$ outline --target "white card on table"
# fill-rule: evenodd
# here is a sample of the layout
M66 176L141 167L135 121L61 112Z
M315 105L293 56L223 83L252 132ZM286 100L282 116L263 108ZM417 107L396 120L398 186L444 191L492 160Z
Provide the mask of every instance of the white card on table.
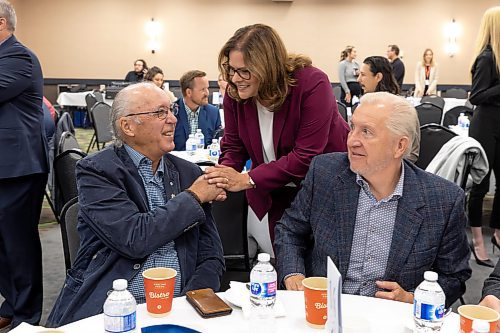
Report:
M327 332L332 333L343 333L342 324L341 299L342 289L342 280L341 275L339 271L329 256L327 259L327 276L328 280L327 301L327 320L326 324Z

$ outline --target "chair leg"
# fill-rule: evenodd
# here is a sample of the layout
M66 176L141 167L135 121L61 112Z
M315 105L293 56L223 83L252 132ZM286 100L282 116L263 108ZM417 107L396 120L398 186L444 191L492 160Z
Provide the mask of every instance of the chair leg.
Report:
M462 295L459 299L462 305L465 305L466 303Z
M88 145L86 153L88 154L91 148L95 142L93 142L97 139L96 138L95 131L91 139L91 140Z

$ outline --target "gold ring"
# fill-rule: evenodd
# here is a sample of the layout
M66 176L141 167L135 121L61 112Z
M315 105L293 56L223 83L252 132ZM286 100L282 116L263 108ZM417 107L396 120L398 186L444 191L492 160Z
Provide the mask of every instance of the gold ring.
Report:
M225 182L228 183L229 182L228 178L225 178Z

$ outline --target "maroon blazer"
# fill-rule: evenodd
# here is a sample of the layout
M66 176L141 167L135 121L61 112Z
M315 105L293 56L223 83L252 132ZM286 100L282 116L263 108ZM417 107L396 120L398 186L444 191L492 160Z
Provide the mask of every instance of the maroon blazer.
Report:
M257 188L246 190L249 204L260 220L269 212L269 221L274 222L280 218L285 209L289 207L298 189L294 190L292 196L278 192L287 184L292 182L299 186L307 172L312 158L323 153L346 151L346 144L349 127L340 115L328 76L318 68L307 67L294 72L294 78L298 81L290 89L287 97L279 111L274 112L273 135L276 161L264 163L257 107L253 99L239 102L226 95L224 102L225 128L224 136L221 142L221 156L219 163L241 171L249 157L253 164L249 173ZM277 206L278 210L272 213L272 206Z

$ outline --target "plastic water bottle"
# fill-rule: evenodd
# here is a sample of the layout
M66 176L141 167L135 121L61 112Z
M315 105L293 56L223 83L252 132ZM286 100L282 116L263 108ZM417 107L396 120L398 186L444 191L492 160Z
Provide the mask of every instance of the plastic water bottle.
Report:
M127 289L127 280L123 279L118 279L113 281L113 290L109 295L106 300L103 307L104 317L104 328L106 333L122 332L123 333L135 332L136 324L136 300Z
M202 129L197 129L195 134L194 136L196 140L197 144L197 149L204 149L205 147L205 139L203 134L201 130Z
M458 122L457 124L459 128L464 128L465 126L465 118L469 119L465 116L465 114L464 113L460 113L459 117L458 118Z
M194 134L189 134L188 140L186 142L186 151L189 153L187 154L192 156L195 155L197 148L197 141L195 138Z
M255 265L250 274L250 300L252 307L252 309L259 319L264 319L273 315L273 308L276 300L277 280L277 275L275 269L270 263L270 255L266 253L260 253L258 256L258 263Z
M442 289L438 283L438 273L431 271L426 271L424 274L424 281L416 288L414 295L414 317L416 328L416 332L435 332L440 330L443 323L443 319L445 310L445 295Z
M209 160L217 164L219 159L220 153L220 148L219 143L217 139L212 139L212 142L210 146L209 147Z
M471 333L489 333L490 331L490 323L484 320L476 319L474 319L472 325L472 329Z

